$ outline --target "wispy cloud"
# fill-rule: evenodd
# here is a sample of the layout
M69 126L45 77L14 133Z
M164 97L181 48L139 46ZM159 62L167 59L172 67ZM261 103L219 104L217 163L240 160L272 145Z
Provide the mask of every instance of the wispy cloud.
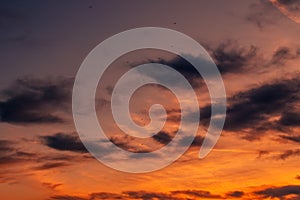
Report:
M281 155L276 156L277 160L278 159L284 160L294 156L300 156L300 149L295 149L297 150L287 150L280 154Z

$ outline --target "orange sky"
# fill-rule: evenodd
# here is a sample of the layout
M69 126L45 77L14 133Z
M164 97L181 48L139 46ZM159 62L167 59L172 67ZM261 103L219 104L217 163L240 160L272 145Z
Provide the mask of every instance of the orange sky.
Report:
M174 1L133 2L129 4L114 0L109 2L99 1L75 1L69 4L47 1L43 4L34 2L23 3L16 1L7 2L0 6L0 46L2 64L0 76L0 198L7 200L65 200L134 199L145 200L168 199L180 200L187 199L266 199L293 200L300 199L300 150L299 146L300 140L300 77L299 73L300 49L298 17L294 9L300 8L300 4L293 1L289 4L278 1L227 0L195 1L186 2ZM136 91L130 102L131 116L138 125L147 125L149 121L148 110L151 105L159 103L164 106L168 114L167 122L161 132L155 137L142 139L126 136L113 121L110 105L111 94L115 83L123 73L135 66L149 62L167 64L181 73L189 80L197 94L201 117L198 134L192 145L184 155L167 167L150 173L132 174L111 169L92 157L80 141L73 122L71 104L72 89L75 75L85 57L98 43L115 34L131 28L153 26L170 28L189 35L203 45L216 64L223 78L227 97L227 114L224 129L218 142L210 154L202 160L197 157L207 129L210 115L209 108L210 98L201 76L193 71L190 65L174 54L157 50L141 50L128 53L114 61L98 85L96 99L96 108L99 122L111 140L120 147L129 151L151 151L162 147L170 142L178 128L180 121L180 111L177 99L171 92L153 85L148 85Z

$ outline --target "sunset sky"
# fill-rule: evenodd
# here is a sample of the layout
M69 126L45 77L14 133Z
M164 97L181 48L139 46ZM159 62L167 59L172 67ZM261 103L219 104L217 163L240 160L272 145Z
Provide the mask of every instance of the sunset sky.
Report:
M141 1L137 0L127 1L116 0L104 1L81 0L55 1L34 1L9 0L0 2L0 58L1 62L0 87L0 200L92 200L109 199L140 200L229 199L260 200L265 199L300 200L300 66L300 0L235 0ZM132 174L118 171L105 166L90 154L80 140L74 124L72 113L72 90L75 76L84 59L92 49L107 38L123 31L140 27L160 27L172 29L186 34L201 44L215 62L223 78L227 97L227 113L223 132L215 147L206 158L199 159L199 151L205 135L210 117L210 101L209 94L202 78L188 62L179 56L169 52L152 49L137 50L123 55L113 62L99 83L95 100L98 119L110 140L119 147L130 152L150 152L158 149L169 143L174 137L180 123L180 109L178 101L172 92L156 85L147 85L137 90L131 98L130 105L131 116L137 124L143 126L149 123L148 110L152 104L162 104L167 112L167 120L162 130L152 137L144 139L132 137L121 131L113 119L110 103L114 85L123 73L141 64L150 63L165 64L179 71L191 84L197 94L200 110L200 120L198 132L190 148L176 161L165 168L149 173ZM118 154L112 157L118 159ZM186 94L182 88L182 95Z

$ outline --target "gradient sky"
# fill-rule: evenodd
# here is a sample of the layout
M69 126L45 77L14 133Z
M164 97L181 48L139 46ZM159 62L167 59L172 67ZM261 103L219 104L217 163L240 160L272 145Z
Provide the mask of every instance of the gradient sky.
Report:
M131 1L125 2L120 0L102 1L23 1L4 1L0 3L0 58L1 62L0 87L0 198L7 200L63 200L136 199L145 200L168 199L178 200L189 199L271 199L294 200L300 199L300 111L300 76L299 72L300 54L300 4L298 0L242 0L237 0L145 1ZM180 111L174 95L165 89L150 85L141 88L133 95L130 107L132 116L137 124L144 125L150 121L147 111L152 104L157 103L163 104L168 112L168 119L163 129L153 137L143 140L127 136L115 124L111 115L110 100L113 85L124 72L142 63L153 62L167 64L180 72L191 82L197 94L201 111L201 118L198 134L189 150L179 159L168 167L151 173L137 174L124 173L106 167L89 154L79 139L72 120L71 99L74 78L83 60L94 47L110 36L129 29L148 26L169 28L179 31L191 37L204 46L217 65L225 84L228 103L226 121L222 135L212 152L205 159L198 159L198 154L206 130L210 115L209 95L201 77L187 62L173 54L156 50L141 50L129 53L116 60L110 67L98 88L96 101L99 123L104 127L110 140L120 147L132 152L149 151L160 148L172 140L180 122Z

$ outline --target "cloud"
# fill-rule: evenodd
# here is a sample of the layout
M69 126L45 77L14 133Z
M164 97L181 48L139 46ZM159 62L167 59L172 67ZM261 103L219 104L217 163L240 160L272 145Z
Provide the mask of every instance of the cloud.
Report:
M58 169L75 164L79 162L86 161L90 160L92 158L89 154L75 155L70 154L65 151L57 152L53 153L48 151L33 151L31 143L32 141L20 141L0 140L0 165L4 170L0 171L0 183L9 183L7 184L18 182L18 180L22 180L22 177L25 177L32 173L36 171L46 170L50 170L52 171ZM72 150L79 150L73 146ZM38 145L36 142L34 146ZM24 142L28 144L24 145Z
M300 126L299 104L300 102L300 83L299 74L293 78L289 79L278 80L263 84L257 86L237 93L227 98L228 103L225 124L223 129L229 131L236 132L240 134L243 139L251 140L258 139L270 130L285 134L278 137L296 142L299 141L299 137L294 135L294 128ZM208 126L211 116L211 105L207 105L200 108L200 121L204 126ZM193 117L193 112L189 114Z
M63 184L57 183L51 183L46 182L42 183L42 185L52 190L54 190L58 187L62 185Z
M125 198L122 194L111 193L105 192L100 192L98 193L94 193L90 194L90 200L104 200L117 199L115 200L120 199L118 200L122 199L126 199Z
M238 41L234 40L227 40L216 46L209 44L204 45L206 49L209 53L212 58L215 62L221 74L238 73L244 72L249 69L250 66L256 65L260 56L258 53L258 47L253 45L249 46L241 46ZM141 61L130 63L131 68L136 66L148 63L157 63L169 66L169 67L174 69L184 76L190 83L195 89L204 85L204 83L201 76L191 63L190 64L187 60L180 56L174 55L167 57L162 54L163 56L155 58L147 59ZM196 63L200 64L200 65L206 62L202 57L197 57L188 54L183 56L188 57ZM160 74L163 79L168 74ZM177 86L177 82L173 80L172 84Z
M12 146L12 144L15 144L11 141L7 140L0 140L0 150L1 154L4 153L11 152L15 150Z
M0 140L0 166L2 170L0 172L0 183L2 183L13 184L18 183L20 175L21 176L26 176L29 172L23 170L27 168L27 163L35 162L38 155L35 153L27 152L19 148L19 143L14 141L6 140Z
M262 150L258 152L258 157L257 158L259 159L266 155L270 154L270 152L265 150Z
M112 143L125 150L130 152L139 153L148 153L156 149L151 149L148 144L149 140L150 139L144 139L138 138L125 134L116 134L110 137L109 138ZM138 154L135 155L138 156Z
M69 151L81 153L85 153L88 152L79 138L76 134L76 133L69 134L63 133L57 133L53 135L43 136L40 137L42 144L43 144L51 148L61 151Z
M273 53L271 61L270 65L271 64L277 64L284 65L287 61L296 59L300 57L300 53L299 49L295 49L284 46L283 46L281 47L280 47Z
M39 152L28 152L28 146L23 143L25 141L19 142L21 141L0 140L0 166L1 166L7 169L0 172L0 182L5 182L14 180L16 176L20 177L24 176L24 172L29 173L33 171L40 170L46 170L68 166L79 161L90 159L91 157L86 155L78 156L74 156L66 154L60 153Z
M250 10L246 16L246 21L250 22L256 25L259 29L263 30L266 26L278 24L281 20L287 17L296 22L296 23L300 23L300 17L299 13L300 9L300 4L298 0L261 0L254 3L249 6L249 10Z
M297 150L287 150L275 158L279 159L284 160L293 156L300 156L300 149L295 149Z
M7 140L0 140L0 165L6 165L18 163L32 160L35 155L36 157L36 154L34 153L25 152L18 149L15 145L17 143Z
M71 106L71 87L74 79L69 79L61 78L45 80L25 78L16 80L12 86L6 90L2 91L2 100L0 100L0 121L4 122L20 124L29 124L52 123L60 123L64 121L64 119L56 114L67 109Z
M298 200L300 197L300 185L286 185L288 186L276 187L268 188L266 189L254 192L254 194L261 196L264 198L278 198L284 200L286 199L287 200L286 196L291 195L296 195Z
M299 13L300 9L300 5L299 1L295 0L270 0L268 1L272 2L273 6L277 8L281 13L292 20L297 23L300 23L300 17Z
M197 135L194 139L191 145L191 146L195 146L200 147L202 144L204 140L204 137L203 136ZM206 139L209 140L209 138Z
M299 104L300 102L300 80L298 75L294 78L274 81L270 83L265 83L244 91L239 92L227 98L228 103L224 129L225 130L239 133L245 139L250 140L258 139L270 130L276 131L285 134L278 137L296 142L297 142L299 138L293 135L294 133L293 128L300 126ZM208 125L211 115L211 109L210 104L201 108L200 122L204 125Z
M217 199L222 199L222 196L214 194L210 193L212 192L201 190L182 190L180 191L173 191L170 193L175 194L182 194L187 195L194 198L198 199L199 198L206 198L210 199L208 198Z
M88 199L76 196L62 195L55 195L57 196L52 196L51 199L54 200L86 200Z
M300 98L299 90L300 88L300 83L299 78L292 78L294 79L282 80L269 84L265 84L239 93L228 98L229 102L224 129L233 131L252 130L247 136L246 138L250 140L259 137L259 134L271 129L285 132L289 126L290 127L299 126L298 114L294 113L290 113L290 109L296 111ZM211 111L206 107L201 110L203 110L204 116L210 116L210 113L204 115L206 113ZM274 116L278 116L279 120L270 121Z
M111 136L109 139L111 142L119 147L128 151L131 151L136 152L135 150L137 149L132 149L132 145L131 144L134 139L134 137L127 135L113 135L115 136Z
M297 0L276 0L282 5L283 5L287 6L288 9L292 11L300 11L300 2Z
M283 139L292 141L298 143L300 143L300 136L295 136L281 135L280 137Z
M89 194L87 198L84 198L76 196L67 196L69 195L61 196L53 196L52 199L59 200L78 200L84 200L82 199L89 200L104 200L108 199L133 200L139 199L142 200L166 200L164 199L173 200L183 200L190 199L188 200L205 199L222 199L226 198L220 195L212 194L211 192L202 190L177 190L175 191L165 192L161 192L139 191L124 191L120 193L102 192L98 192Z
M281 117L279 121L280 124L286 126L300 126L300 114L296 112L287 111L283 113L282 113Z
M212 194L211 192L204 190L180 190L165 192L160 192L138 191L125 191L120 193L102 192L98 192L89 194L88 197L83 197L67 195L62 195L52 196L51 199L54 200L103 200L117 199L124 200L134 200L138 199L143 200L166 200L164 199L173 200L183 200L190 199L188 200L205 199L241 199L245 196L253 197L251 198L256 199L270 199L276 198L284 200L290 200L295 199L295 200L300 198L300 185L287 185L285 186L271 187L247 193L240 191L233 191L224 193L224 195Z
M295 78L282 80L276 80L272 82L262 84L238 93L228 98L228 106L226 119L224 129L230 131L238 132L242 133L242 137L248 140L252 140L260 138L263 134L270 130L275 130L281 132L291 134L293 128L300 125L300 117L297 104L300 100L299 92L300 88L299 74ZM247 72L249 70L255 70L254 67L258 65L259 61L263 56L257 51L259 50L256 46L242 47L235 41L228 40L220 44L216 47L207 47L222 74L239 73ZM271 67L277 65L283 66L289 61L300 57L299 49L295 48L289 48L284 45L275 50L270 59L263 60L262 66ZM150 62L156 62L168 65L180 71L186 76L193 79L198 83L200 78L192 66L187 63L181 57L176 57L175 59L165 60L161 58L154 60L150 60ZM207 125L211 116L211 107L209 105L201 108L201 122L205 125ZM176 116L171 120L174 122L179 122L179 118ZM167 143L170 139L165 137L164 143ZM162 133L162 136L169 136Z
M271 25L277 24L279 20L281 16L282 15L278 15L277 11L268 0L261 0L254 3L249 6L249 11L246 16L245 20L255 25L261 30L265 28L266 26Z
M153 138L153 139L158 142L165 145L169 143L172 139L173 138L171 134L167 132L163 131L161 131L151 137Z
M46 170L54 168L62 167L70 165L69 163L63 162L48 162L46 163L45 163L39 166L32 168L35 170Z
M236 198L240 198L244 196L245 193L242 191L232 191L234 192L230 192L226 193L226 197Z
M245 47L240 47L240 46L237 41L228 40L213 49L210 48L211 54L221 74L232 73L240 73L245 71L250 64L254 64L255 59L257 59L258 53L258 48L255 46L251 46L247 48Z
M196 135L196 137L194 137L194 139L191 145L189 146L194 147L200 147L202 144L204 140L204 137L199 135ZM187 137L183 137L180 141L179 143L183 146L186 146L187 141L190 141L191 137L189 136L185 136Z
M216 46L210 45L205 45L206 48L215 62L221 74L230 73L237 73L244 72L246 67L255 61L258 57L258 47L253 45L246 47L241 47L238 42L239 41L233 40L228 40L221 43ZM190 79L198 79L200 78L199 74L195 68L187 61L180 56L176 56L175 58L167 60L162 58L152 59L147 60L143 63L158 63L162 64L167 65L172 68L175 69L185 76ZM200 58L192 57L193 60L202 59ZM137 64L133 65L136 66Z
M173 200L181 200L181 198L178 198L170 194L166 193L155 192L139 191L127 191L122 193L125 194L130 198L128 199L134 199L151 200L157 199L160 200L166 199Z
M186 60L180 56L176 55L171 59L166 59L159 57L155 59L149 59L135 63L132 64L132 67L135 67L139 65L150 63L157 63L165 65L176 70L186 78L190 83L193 87L200 87L202 84L201 77L197 70L194 68L192 64L191 64ZM198 59L201 63L202 58L200 58L192 57L191 59L197 60ZM174 82L171 83L175 85L179 83Z

